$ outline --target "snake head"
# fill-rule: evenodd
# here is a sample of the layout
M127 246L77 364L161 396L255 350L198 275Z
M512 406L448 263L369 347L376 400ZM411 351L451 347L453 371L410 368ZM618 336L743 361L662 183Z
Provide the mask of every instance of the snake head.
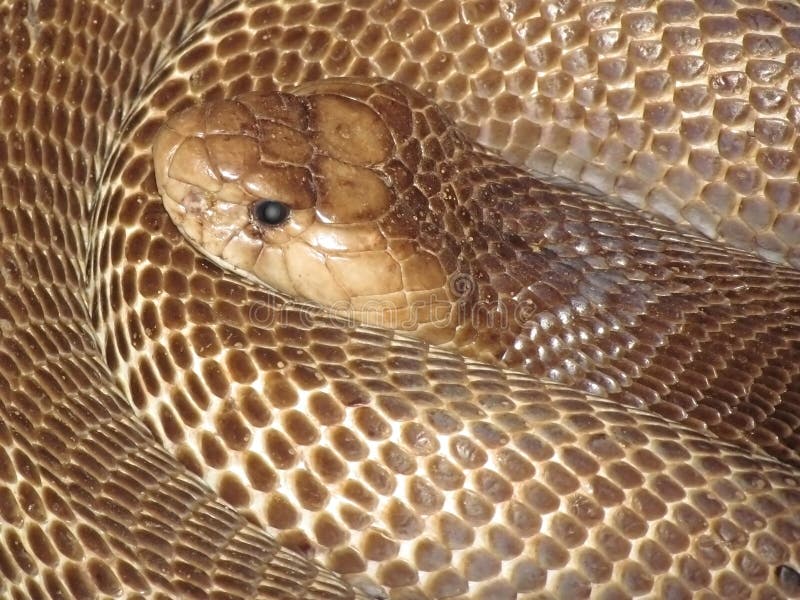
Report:
M333 79L300 86L291 92L248 93L229 100L200 104L169 117L157 135L153 148L158 188L169 216L194 246L211 259L290 296L310 300L364 322L411 331L427 330L450 319L446 266L434 250L419 244L421 228L427 222L426 238L436 237L426 196L415 181L415 171L423 161L416 137L422 127L426 135L447 133L444 123L414 117L431 106L418 94L382 80L367 80L363 83Z

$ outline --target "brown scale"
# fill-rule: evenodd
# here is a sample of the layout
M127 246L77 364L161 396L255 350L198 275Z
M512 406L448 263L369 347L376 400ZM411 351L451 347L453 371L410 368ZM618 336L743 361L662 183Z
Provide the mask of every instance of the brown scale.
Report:
M311 225L347 247L352 224L379 228L382 249L413 241L421 251L437 257L439 264L402 262L403 286L411 293L417 281L438 281L438 271L447 275L448 289L417 294L410 320L381 312L355 316L366 322L413 332L417 337L455 349L464 354L551 379L636 406L649 406L664 416L710 430L724 438L749 441L797 464L795 441L800 417L792 392L800 356L798 310L790 300L798 295L797 273L705 241L627 209L569 192L556 193L521 171L508 167L469 143L439 111L411 91L382 80L330 80L321 84L305 84L291 94L240 97L235 103L213 104L174 116L154 145L160 190L172 218L199 250L243 271L251 271L284 294L303 294L271 276L272 264L260 264L266 248L285 254L295 238L292 223L256 228L252 236L254 264L248 262L245 246L219 245L218 238L236 223L243 230L249 227L246 207L236 222L213 203L220 190L219 175L197 181L194 172L230 173L209 154L190 150L221 133L248 144L267 144L284 129L276 120L289 105L299 122L316 121L306 132L298 131L293 147L341 146L340 160L371 165L373 176L389 182L390 203L364 200L352 193L332 195L318 184L302 202L278 189L284 161L300 165L324 183L311 149L292 159L265 149L221 180L248 181L262 176L265 183L245 196L244 205L257 203L263 189L294 212L315 211ZM366 272L371 290L389 297L395 290L391 278L380 269L358 261L359 245L349 268ZM179 210L184 198L200 193L210 195L209 207L196 215ZM378 147L369 157L344 150L361 136ZM446 305L449 321L430 324L428 304ZM673 340L695 339L692 345L676 355ZM343 107L347 119L340 120L322 106ZM305 297L325 304L324 296L313 293ZM325 280L308 276L321 288ZM343 260L336 252L328 260Z
M503 11L498 3L407 2L240 6L218 3L6 2L0 9L0 43L5 61L0 85L0 384L0 595L12 598L327 598L382 598L362 572L390 589L390 598L520 598L528 596L797 597L798 485L794 469L660 419L515 373L476 363L376 330L359 330L291 308L274 323L281 301L221 272L196 255L171 225L156 198L149 144L163 117L192 103L336 74L382 75L425 89L480 138L521 162L560 173L575 172L587 152L611 171L633 165L669 202L668 185L687 190L686 168L649 159L653 136L629 124L650 100L633 74L646 69L691 74L661 40L667 26L702 30L706 63L693 82L711 85L713 114L690 114L702 143L684 153L716 151L710 140L724 139L718 168L708 154L693 158L708 180L686 206L745 238L789 248L797 174L782 158L795 142L794 5L715 4L703 21L698 3L664 3L646 7L520 2ZM256 382L230 380L223 399L218 377L245 354L257 368ZM344 463L351 471L327 492L338 499L316 513L302 507L313 504ZM589 166L582 177L641 193L632 176L607 177ZM774 367L764 370L757 387L766 398L786 378ZM430 515L409 509L425 482L435 487ZM413 477L384 464L392 443L404 453L390 465L417 464ZM741 146L735 135L760 121L756 147ZM359 584L361 593L309 558L312 553ZM307 556L281 549L262 528L265 523ZM308 429L294 425L298 413L315 425L320 441L306 445ZM766 176L753 178L742 158L760 157ZM674 342L673 355L692 351L696 333ZM549 94L527 104L540 78ZM775 228L745 229L744 222L764 223L765 213ZM242 427L249 429L253 445L242 451ZM414 513L426 532L417 536L412 528ZM719 339L702 362L715 360ZM534 479L513 481L533 467ZM567 66L566 77L547 72Z

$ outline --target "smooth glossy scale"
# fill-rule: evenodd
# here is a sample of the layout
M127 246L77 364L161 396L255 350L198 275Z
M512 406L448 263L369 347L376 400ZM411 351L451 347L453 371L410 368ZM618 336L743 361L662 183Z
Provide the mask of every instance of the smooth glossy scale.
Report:
M337 321L277 309L277 299L214 268L191 250L161 211L150 170L150 140L165 115L191 103L332 74L377 74L411 84L439 100L469 133L529 167L572 176L695 223L703 232L758 247L769 256L794 261L797 165L789 159L796 137L796 9L789 5L666 2L648 6L424 2L227 6L204 3L7 3L0 11L0 44L7 59L0 87L0 205L0 444L6 456L0 502L0 595L7 597L205 597L321 599L354 597L348 584L307 559L313 555L357 583L361 598L379 598L379 584L391 589L390 598L523 598L542 594L620 598L636 594L663 597L790 597L798 595L797 480L793 468L719 442L658 419L515 373L473 363L382 332L354 330ZM757 391L757 410L739 412L764 426L760 439L774 451L776 438L796 446L796 410L775 404L778 394L794 403L794 360L781 344L794 329L761 317L758 308L792 301L770 291L736 303L749 323L726 336L698 312L688 334L657 347L662 328L649 321L647 341L631 352L663 368L668 356L695 356L673 389L687 397L700 388L724 410L737 381ZM619 316L582 328L609 357L632 342L615 329ZM688 289L729 281L730 254L703 245L717 274L685 274ZM734 372L719 368L737 341L754 352ZM602 372L645 378L633 360L613 358ZM652 107L670 102L695 109L677 119L660 119ZM710 88L710 98L695 103L679 95L688 85ZM663 371L651 366L642 393L665 384ZM696 29L702 34L704 67L687 45ZM775 276L754 274L748 289L779 285ZM301 555L285 551L260 528L265 525ZM753 146L741 146L736 132L752 133ZM651 131L633 125L649 110ZM533 480L510 484L533 467ZM648 470L642 484L629 469ZM605 293L601 280L588 292Z

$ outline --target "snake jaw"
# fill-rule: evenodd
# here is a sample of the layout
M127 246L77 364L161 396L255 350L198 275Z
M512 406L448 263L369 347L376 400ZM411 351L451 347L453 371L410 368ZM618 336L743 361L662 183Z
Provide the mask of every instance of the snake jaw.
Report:
M329 306L349 307L349 295L337 281L328 267L326 258L324 254L315 250L305 243L299 241L286 245L283 249L283 253L287 272L293 287L301 297Z
M381 115L364 101L372 93L369 88L336 82L303 86L303 95L275 94L247 94L237 99L193 108L169 121L157 145L169 165L168 169L159 168L160 189L169 197L164 203L181 230L207 255L278 290L323 305L333 312L368 323L414 332L438 341L452 335L446 272L439 258L416 243L402 243L417 232L430 241L438 235L438 227L426 222L427 196L436 193L422 177L418 194L413 187L414 176L397 161L396 142L411 134L410 114L394 99L385 105ZM255 220L250 207L260 199L276 199L292 209L287 219L278 225L265 225ZM412 152L401 155L412 167L416 160Z

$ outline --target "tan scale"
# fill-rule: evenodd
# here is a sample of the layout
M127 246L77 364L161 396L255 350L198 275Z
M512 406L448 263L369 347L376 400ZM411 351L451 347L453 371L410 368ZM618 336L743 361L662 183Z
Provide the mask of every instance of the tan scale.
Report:
M494 330L462 333L469 345L510 349L500 360L525 362L521 371L473 360L387 330L334 319L209 262L186 241L164 210L154 176L153 140L166 119L188 108L310 82L341 96L342 82L313 83L323 77L384 77L422 92L426 100L369 84L344 84L355 100L375 99L392 118L389 128L420 141L404 157L444 166L450 124L431 102L438 103L460 130L524 168L607 191L778 261L797 264L797 4L790 2L592 2L417 0L182 2L11 0L0 8L0 598L218 598L303 600L609 598L790 598L799 596L797 443L796 273L638 215L541 185L536 204L565 211L556 220L528 213L523 231L562 235L586 261L597 251L626 277L595 277L572 295L569 258L544 262L568 279L539 280L520 300L520 316L532 325L519 349ZM454 209L470 190L440 183L455 174L420 177L397 167L394 178L418 189L406 198L415 211L437 210L492 280L484 297L523 284L503 246L468 238L476 223L509 224L506 218ZM274 182L307 213L297 235L310 224L312 193L303 187L305 154L293 143ZM516 168L470 150L477 169L486 169L502 203L525 196ZM223 181L221 173L197 173L235 213L267 180ZM280 136L307 129L305 109L289 97L273 96L263 113L284 125ZM620 283L637 280L665 294L651 304ZM250 106L207 131L235 129ZM398 217L386 225L399 238L411 221ZM457 280L454 289L468 292L472 280ZM280 143L258 150L272 158ZM633 242L653 249L629 254ZM692 264L681 276L670 264ZM178 138L195 135L175 124Z
M448 275L435 254L421 248L408 237L389 237L380 222L392 211L411 219L407 207L396 205L399 186L391 180L389 160L396 160L395 144L400 131L391 129L373 109L338 92L339 87L304 85L302 95L274 94L266 96L251 94L176 115L174 128L170 119L153 145L157 177L170 216L198 249L220 263L257 278L283 293L329 306L335 313L377 326L399 325L435 342L447 341L457 324L447 286ZM277 200L290 208L289 218L276 227L257 222L253 208L262 200ZM283 115L283 101L295 108L295 122L309 129L293 129Z

